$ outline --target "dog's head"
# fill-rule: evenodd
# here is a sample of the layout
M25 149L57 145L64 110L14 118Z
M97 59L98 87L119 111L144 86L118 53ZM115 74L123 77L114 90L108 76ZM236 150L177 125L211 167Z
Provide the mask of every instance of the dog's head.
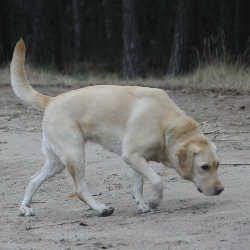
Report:
M216 154L216 149L215 145L204 137L200 135L196 135L179 145L176 153L177 161L177 165L176 169L181 176L185 179L192 181L200 192L206 195L217 195L221 193L224 189L224 188L218 177L217 172L219 165Z

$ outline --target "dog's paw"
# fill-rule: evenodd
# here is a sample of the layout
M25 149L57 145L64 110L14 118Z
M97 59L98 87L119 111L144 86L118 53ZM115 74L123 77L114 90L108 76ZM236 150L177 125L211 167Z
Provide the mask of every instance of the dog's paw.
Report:
M19 209L19 215L22 216L34 216L35 214L31 208L32 207L24 206L26 205L21 205Z
M105 208L99 213L97 214L101 217L106 217L111 215L112 213L113 215L114 209L113 207L107 207L109 208Z
M137 204L136 210L137 214L141 214L146 213L151 211L151 210L150 206L146 203L142 204Z

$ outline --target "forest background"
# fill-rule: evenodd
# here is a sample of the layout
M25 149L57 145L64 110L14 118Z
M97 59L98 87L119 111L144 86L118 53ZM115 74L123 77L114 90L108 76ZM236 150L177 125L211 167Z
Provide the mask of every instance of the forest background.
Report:
M28 50L28 63L33 66L32 72L43 68L43 76L36 75L36 79L44 78L44 72L53 72L58 78L63 75L69 77L62 83L73 81L70 76L79 77L78 80L86 80L89 76L103 80L108 79L121 80L138 79L142 81L147 85L154 85L166 88L171 87L185 86L203 88L215 88L250 89L249 83L250 48L249 44L250 26L250 2L246 0L210 0L180 0L176 1L168 0L74 0L70 1L62 0L49 1L45 0L17 0L7 1L0 1L0 48L1 82L8 82L7 77L3 79L7 73L14 45L21 36L25 40ZM148 80L155 83L146 83Z

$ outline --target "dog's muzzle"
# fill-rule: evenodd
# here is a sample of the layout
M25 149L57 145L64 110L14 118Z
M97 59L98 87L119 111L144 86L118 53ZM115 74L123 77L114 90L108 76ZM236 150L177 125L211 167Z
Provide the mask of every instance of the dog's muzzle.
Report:
M224 187L217 187L215 191L215 195L218 195L224 191Z
M213 195L218 195L224 191L224 187L216 187L215 191ZM203 193L201 189L199 188L196 189L201 193Z

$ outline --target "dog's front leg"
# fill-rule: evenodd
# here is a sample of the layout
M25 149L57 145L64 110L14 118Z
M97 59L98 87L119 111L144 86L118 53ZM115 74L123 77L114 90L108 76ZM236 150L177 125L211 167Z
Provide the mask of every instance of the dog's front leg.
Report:
M136 207L137 213L144 213L150 211L150 208L148 203L146 203L143 197L143 185L144 183L143 176L142 176L135 171L136 170L131 169L133 172L135 178L135 182L133 188L133 195L135 199L136 203Z
M163 185L160 176L149 166L144 158L138 154L133 153L135 154L124 154L123 157L126 163L130 165L137 173L137 178L135 186L135 198L138 200L137 209L140 212L146 212L150 211L150 208L155 208L159 205L161 200L162 200L163 194ZM146 178L152 183L153 189L153 198L151 202L149 204L150 206L147 205L144 200L142 194L142 188L143 184L142 179L139 178L142 176Z

